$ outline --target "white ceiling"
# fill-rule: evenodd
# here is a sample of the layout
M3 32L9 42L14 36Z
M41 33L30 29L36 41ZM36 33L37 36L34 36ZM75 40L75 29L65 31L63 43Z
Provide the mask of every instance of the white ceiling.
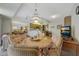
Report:
M44 18L48 20L48 21L52 21L53 19L51 16L57 15L57 18L55 19L58 19L67 15L69 15L72 10L74 4L72 3L39 3L38 6L38 12L39 16ZM12 16L18 17L21 18L26 19L26 17L32 17L34 13L35 4L33 3L20 4L18 3L5 3L7 4L3 3L5 4L1 3L0 4L0 9L7 10L7 12L11 12L9 13L13 15Z

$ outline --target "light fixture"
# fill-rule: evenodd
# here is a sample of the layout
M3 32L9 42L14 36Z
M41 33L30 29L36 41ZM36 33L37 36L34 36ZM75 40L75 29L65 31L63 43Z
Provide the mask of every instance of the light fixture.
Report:
M39 20L41 18L38 16L38 12L37 3L35 3L34 15L33 14L32 18L34 21L36 20Z
M54 18L52 19L54 19L58 16L54 15L50 17Z
M39 16L38 10L38 6L39 7L37 3L35 3L34 9L34 13L32 17L31 18L31 23L36 23L42 25L43 24L47 24L49 21L44 18Z
M56 14L57 15L53 15L50 17L54 19L60 16Z
M42 25L37 21L39 20L34 20L33 24L35 24Z
M38 23L38 21L36 20L33 22Z

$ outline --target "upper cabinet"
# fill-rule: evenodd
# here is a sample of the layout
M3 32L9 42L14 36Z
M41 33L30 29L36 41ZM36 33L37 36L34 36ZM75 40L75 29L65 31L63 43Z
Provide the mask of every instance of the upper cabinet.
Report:
M71 16L66 16L64 19L64 25L67 26L71 26Z

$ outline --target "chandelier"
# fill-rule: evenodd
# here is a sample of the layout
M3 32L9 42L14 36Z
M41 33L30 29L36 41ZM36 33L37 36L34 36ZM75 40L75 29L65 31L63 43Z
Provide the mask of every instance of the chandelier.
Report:
M38 15L38 5L39 4L35 3L35 7L33 16L32 17L33 22L35 23L39 23L40 25L39 20L41 19Z
M43 24L47 24L49 21L44 18L39 16L38 10L38 6L39 7L37 3L36 2L34 8L35 6L34 11L34 13L31 19L32 19L32 22L36 24L41 24L39 25Z

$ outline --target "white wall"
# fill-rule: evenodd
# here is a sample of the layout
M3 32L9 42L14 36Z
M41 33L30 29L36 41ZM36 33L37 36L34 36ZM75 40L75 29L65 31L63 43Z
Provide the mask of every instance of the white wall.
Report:
M64 21L64 17L61 18L61 17L57 19L53 19L52 23L49 24L49 31L50 31L55 35L59 37L61 36L60 31L60 29L57 29L57 25L62 25L63 27ZM51 29L51 27L52 27L52 28Z
M3 15L0 15L0 34L5 33L10 33L12 29L10 28L12 28L11 23L11 18L9 18ZM1 43L1 38L0 40L0 45Z
M11 23L11 18L10 18L3 16L2 17L2 33L10 33L11 31L11 26L12 28Z
M14 13L11 11L10 11L3 9L0 8L0 14L1 14L5 15L9 17L13 17Z
M12 28L11 23L11 18L7 17L3 15L0 15L0 32L3 33L11 32L11 26Z
M73 21L72 26L74 27L73 30L74 31L73 35L76 40L79 41L79 16L74 15L72 18L72 23Z
M79 4L75 4L77 5L74 5L73 11L71 17L72 15L72 35L76 41L77 40L79 43L79 16L77 15L76 14L76 6L79 6Z
M15 17L17 18L12 18L12 32L13 30L13 25L14 27L21 26L28 26L29 28L29 20L28 19L20 18Z

